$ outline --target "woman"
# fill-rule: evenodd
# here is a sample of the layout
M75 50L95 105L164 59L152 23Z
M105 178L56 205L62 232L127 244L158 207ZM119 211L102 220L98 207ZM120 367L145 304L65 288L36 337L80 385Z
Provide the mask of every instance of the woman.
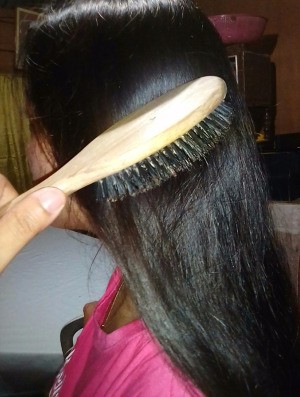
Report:
M270 396L295 396L299 390L299 363L297 343L297 321L294 297L280 250L274 237L267 207L268 198L249 119L243 103L238 95L236 85L220 40L214 29L192 1L170 0L128 0L74 1L56 7L32 28L28 37L25 58L26 91L36 138L44 149L53 169L62 166L96 136L120 119L144 104L175 87L200 76L213 75L222 77L228 85L227 101L234 110L235 116L227 136L203 161L147 192L112 202L102 199L100 181L74 194L65 219L99 237L113 254L119 267L114 274L104 297L100 302L53 387L50 396L209 396L213 397Z

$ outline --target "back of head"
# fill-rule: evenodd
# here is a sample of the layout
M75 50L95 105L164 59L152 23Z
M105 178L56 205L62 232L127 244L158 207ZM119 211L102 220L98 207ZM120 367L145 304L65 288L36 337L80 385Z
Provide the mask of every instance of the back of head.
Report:
M53 136L52 143L55 147L58 141L60 146L55 148L56 157L60 157L61 146L67 148L69 158L89 141L125 115L167 91L198 76L213 75L226 77L230 90L232 86L231 74L225 61L223 48L215 32L206 19L198 11L196 16L194 7L190 2L154 1L78 1L58 12L48 14L38 30L39 34L32 32L33 39L29 41L30 60L27 67L28 95L47 130ZM59 164L67 160L63 152ZM34 64L41 65L38 74ZM206 33L202 33L201 24ZM60 117L63 109L64 117Z
M256 396L294 396L298 380L296 374L299 369L295 342L297 327L293 296L272 231L267 208L267 194L247 113L238 93L223 47L215 30L192 1L170 0L92 0L71 2L50 12L31 30L27 43L25 72L27 97L42 125L45 137L51 145L58 166L63 165L89 142L118 120L154 98L181 84L201 76L214 75L222 77L228 85L227 101L234 110L235 116L226 138L202 161L151 191L113 203L100 201L97 182L75 195L93 225L93 229L115 255L142 318L177 367L210 397Z

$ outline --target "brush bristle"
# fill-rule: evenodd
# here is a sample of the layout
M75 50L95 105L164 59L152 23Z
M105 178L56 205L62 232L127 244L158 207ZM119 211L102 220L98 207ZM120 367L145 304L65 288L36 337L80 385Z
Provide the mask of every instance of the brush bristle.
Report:
M97 196L99 200L105 200L115 201L129 195L133 196L139 193L155 188L165 181L174 176L179 172L189 169L194 162L204 160L206 156L222 139L231 125L233 114L232 108L224 102L202 121L178 139L158 152L139 162L125 169L98 182L97 191Z

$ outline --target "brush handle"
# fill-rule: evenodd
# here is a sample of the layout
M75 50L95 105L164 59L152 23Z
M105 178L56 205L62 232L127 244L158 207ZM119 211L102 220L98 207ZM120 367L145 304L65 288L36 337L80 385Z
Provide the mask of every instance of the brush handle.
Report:
M176 140L210 114L223 100L227 92L225 82L220 78L213 76L206 76L178 87L152 101L115 124L95 139L65 165L45 180L20 196L14 201L19 200L26 195L43 187L57 187L68 195L96 181L116 173L150 156ZM0 217L4 209L0 208Z

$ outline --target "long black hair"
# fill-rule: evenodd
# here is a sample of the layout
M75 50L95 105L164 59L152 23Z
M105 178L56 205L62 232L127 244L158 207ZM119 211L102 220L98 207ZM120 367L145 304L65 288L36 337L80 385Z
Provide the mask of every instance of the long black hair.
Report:
M104 241L118 262L141 317L177 368L209 397L293 397L299 390L299 366L297 336L298 329L295 302L283 255L274 235L268 209L268 195L253 136L252 126L244 104L240 97L219 36L206 18L191 0L95 0L65 2L64 6L58 5L30 30L26 46L25 75L27 98L42 126L46 138L52 147L58 166L63 165L96 136L125 115L174 87L201 76L216 75L224 78L228 87L227 102L234 108L235 116L227 136L204 160L150 191L112 203L100 200L96 183L76 193L77 199L93 224L99 238Z

